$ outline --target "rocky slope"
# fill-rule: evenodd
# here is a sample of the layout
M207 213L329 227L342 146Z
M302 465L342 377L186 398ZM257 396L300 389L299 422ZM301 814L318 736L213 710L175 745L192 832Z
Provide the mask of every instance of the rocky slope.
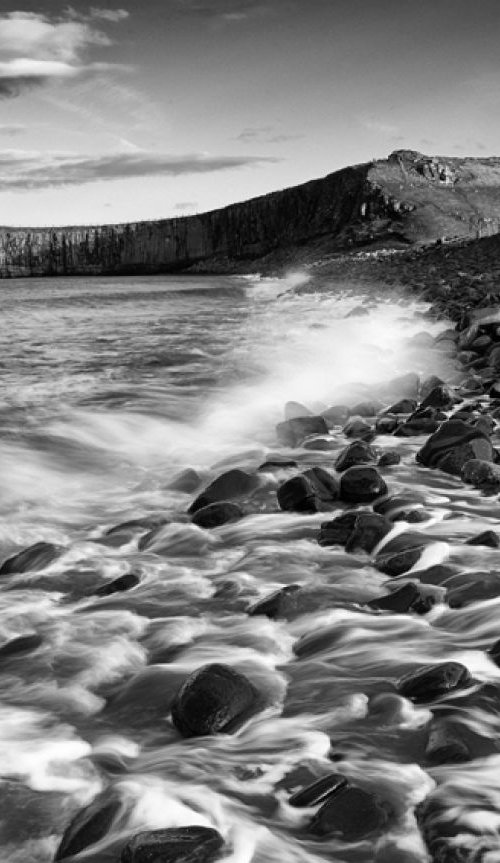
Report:
M183 218L96 227L73 227L38 229L0 228L0 277L78 274L116 274L169 272L195 267L199 269L228 271L258 267L261 260L272 254L293 259L295 252L318 243L331 252L363 247L398 247L429 242L444 237L479 237L497 233L500 229L500 158L494 157L484 159L431 157L412 151L396 151L386 159L343 169L320 179L211 212Z

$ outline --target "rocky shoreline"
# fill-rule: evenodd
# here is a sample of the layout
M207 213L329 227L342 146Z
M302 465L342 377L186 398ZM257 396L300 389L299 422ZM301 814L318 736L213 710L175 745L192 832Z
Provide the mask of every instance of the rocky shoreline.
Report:
M429 471L491 496L500 493L500 311L485 305L495 287L495 277L474 279L474 273L461 271L462 287L468 283L468 308L454 300L447 308L448 284L456 292L449 266L462 267L473 258L466 246L463 258L448 256L444 248L413 257L417 269L425 260L429 281L437 276L427 268L430 255L442 279L430 288L419 282L413 286L434 300L434 314L448 308L457 325L444 329L435 339L423 332L413 340L447 362L448 379L407 374L372 389L364 401L351 405L336 404L317 415L297 402L286 403L284 419L276 428L277 447L254 472L231 467L204 486L195 470L185 470L169 486L190 500L178 521L189 521L203 531L213 531L261 511L326 516L318 531L306 533L324 549L343 548L348 555L361 555L379 575L387 576L384 593L365 602L334 603L338 607L353 608L367 615L405 615L426 618L441 603L455 610L500 596L500 581L496 571L476 572L435 560L436 536L425 530L431 519L424 499L413 491L391 493L391 472L408 456L403 443L420 440L415 469ZM407 705L423 705L429 712L423 761L429 768L466 763L497 752L496 743L460 722L469 704L499 714L500 684L479 682L462 663L444 657L442 662L415 666L369 702L371 710L403 714ZM324 773L307 784L290 782L286 806L306 810L295 835L320 842L333 838L345 843L374 842L399 819L397 805L342 774L341 760L330 773ZM171 702L171 720L182 739L234 733L266 707L266 696L243 674L227 664L208 663L187 676ZM436 863L473 863L499 847L497 835L462 826L444 794L451 772L416 808L415 814L432 861ZM209 863L228 855L231 843L213 828L194 826L144 831L112 844L122 863ZM126 834L127 812L118 784L111 784L74 817L63 836L54 859L64 861L105 841L109 833ZM304 584L289 584L240 611L254 617L263 616L279 623L296 619L316 606L313 593ZM139 551L159 551L169 522L160 515L112 526L100 540L118 547L135 540ZM52 543L40 542L3 561L0 572L3 577L42 571L65 551ZM295 642L294 655L299 662L319 653L332 637L331 630L319 630L304 635ZM0 646L0 656L28 655L40 646L40 637L26 634ZM106 584L94 595L102 597L135 589L141 577L132 571ZM495 549L500 546L500 531L492 529L471 534L465 545ZM500 641L483 644L487 661L500 667ZM383 259L379 272L387 280L394 262ZM386 855L376 861L414 861L416 857ZM486 256L497 246L496 238L481 245ZM230 586L219 597L231 596ZM446 521L441 539L446 542Z

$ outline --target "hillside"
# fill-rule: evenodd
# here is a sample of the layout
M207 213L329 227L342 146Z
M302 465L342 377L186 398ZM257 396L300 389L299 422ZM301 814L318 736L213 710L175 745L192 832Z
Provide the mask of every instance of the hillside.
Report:
M96 227L20 228L0 228L0 277L85 274L92 275L172 272L194 267L199 270L224 271L259 268L259 261L269 256L293 260L295 251L321 246L322 250L333 253L362 248L397 248L428 243L440 238L475 238L500 232L500 158L463 158L431 157L412 151L396 151L386 159L343 169L317 180L199 215L172 219Z

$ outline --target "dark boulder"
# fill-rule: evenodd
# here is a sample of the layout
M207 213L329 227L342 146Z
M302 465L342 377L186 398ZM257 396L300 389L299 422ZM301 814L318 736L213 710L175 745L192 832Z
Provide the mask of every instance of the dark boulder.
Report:
M272 473L281 470L290 468L292 469L297 467L297 462L294 460L288 457L275 454L267 457L265 462L258 467L258 472L270 472Z
M500 465L493 463L492 461L479 459L469 459L463 466L461 472L461 479L477 488L487 491L497 491L500 487Z
M354 466L347 469L342 475L340 479L340 498L347 503L370 503L388 492L385 481L375 467Z
M377 467L386 467L395 466L401 463L401 455L397 451L393 450L386 450L380 457L377 463Z
M64 549L51 543L43 542L38 542L4 561L0 568L0 575L16 574L42 570L48 566L62 554Z
M443 423L437 431L430 436L423 447L418 452L416 458L419 463L427 467L438 468L448 473L459 475L467 461L474 459L493 461L493 448L488 436L479 429L474 428L460 420L450 420Z
M236 468L228 471L222 474L206 487L202 493L195 499L188 509L188 513L192 515L201 509L211 504L230 500L250 494L256 489L259 484L259 480L256 476L249 474L242 470Z
M101 597L109 596L115 593L129 590L136 586L140 583L140 577L131 571L103 585L95 591L95 595Z
M346 842L355 842L383 829L387 825L388 814L379 801L374 795L360 788L349 785L340 789L327 799L310 822L309 831L314 835L320 837L331 836L339 838Z
M328 429L325 419L321 416L307 416L305 417L298 417L279 423L276 427L276 431L278 439L283 446L295 447L299 446L307 437L314 435L327 435Z
M194 469L189 468L184 470L175 476L172 481L168 484L167 488L171 490L188 493L194 492L199 486L201 482L201 479L199 475Z
M16 656L22 654L35 650L43 644L43 637L36 633L18 636L9 640L0 646L0 659L8 658L12 656Z
M386 435L393 434L399 427L402 421L397 416L390 414L385 414L378 417L375 424L375 431L381 435Z
M425 399L429 394L433 390L437 387L444 384L443 380L437 376L433 375L423 381L421 387L421 392L420 394L422 399Z
M53 860L60 861L78 854L101 840L106 836L123 807L122 801L116 790L108 788L96 796L91 803L78 812L72 820L64 833Z
M445 583L448 601L450 608L461 608L475 602L488 600L500 596L500 575L494 571L474 571L458 573L450 577Z
M339 473L355 465L366 464L371 464L375 463L377 459L377 455L375 451L367 442L360 440L355 440L340 452L335 461L335 468Z
M136 535L146 531L150 533L162 527L168 523L168 519L163 516L147 516L143 518L130 520L115 526L107 530L103 538L98 541L113 547L119 547L130 542Z
M257 693L251 682L241 673L226 665L220 664L210 664L197 669L187 678L176 695L172 705L172 719L176 727L184 737L204 736L222 732L230 733L249 716L257 701Z
M427 745L425 752L426 760L430 765L435 766L442 764L457 763L463 763L471 760L471 753L467 745L460 735L458 726L446 719L435 719L432 720L429 728Z
M345 425L342 430L346 437L351 438L355 438L367 440L372 440L374 433L372 426L365 421L361 416L351 416Z
M399 437L410 437L425 434L431 434L436 431L439 427L441 419L438 415L438 409L431 407L417 409L408 419L395 431L395 435Z
M382 402L378 400L371 400L356 404L356 405L349 409L349 416L374 417L378 412L384 408L384 406Z
M252 605L248 610L249 616L266 616L271 619L279 619L291 612L297 610L301 587L297 584L291 584L283 587Z
M277 494L278 503L281 510L306 513L312 513L332 508L334 502L339 498L339 487L336 479L325 469L318 467L313 467L302 474L285 481L278 489Z
M359 511L350 511L343 513L330 521L321 523L320 532L318 538L319 545L324 546L345 545L349 538L355 526L356 521L359 515Z
M403 613L414 612L418 614L425 614L433 607L434 601L430 595L424 597L416 585L412 583L408 583L399 589L385 596L379 597L368 602L367 606L375 610Z
M363 551L370 553L388 533L392 530L393 526L386 518L378 514L371 512L360 512L357 516L352 530L345 543L345 548L347 552L353 553L357 551Z
M142 832L133 837L123 848L120 859L121 863L211 863L219 858L224 845L224 841L221 835L214 829L196 825L191 826L168 828Z
M467 540L466 545L482 546L494 548L498 548L500 545L500 538L497 532L490 530L486 530Z
M331 438L317 437L306 439L302 445L304 449L312 451L330 451L336 449L336 442Z
M403 414L410 414L417 409L417 402L413 399L406 398L398 401L390 406L387 410L387 414L394 414L398 415Z
M315 466L303 472L303 477L307 480L311 487L315 496L318 507L318 509L326 508L339 498L339 485L338 481L332 474L322 467Z
M420 546L411 546L403 550L395 552L385 552L384 550L376 556L375 564L376 568L381 572L390 577L397 577L410 571L419 561L426 545L422 542Z
M236 504L225 500L220 502L211 504L202 508L195 513L192 518L192 523L202 528L208 529L218 527L230 522L240 520L244 515L242 509Z
M320 804L343 788L348 785L347 779L339 773L332 773L322 777L310 785L293 794L288 800L288 804L297 808L306 808Z
M447 662L438 664L423 666L412 671L405 675L397 682L396 687L399 693L404 697L418 704L432 702L452 692L462 689L471 683L472 679L466 667L457 662Z

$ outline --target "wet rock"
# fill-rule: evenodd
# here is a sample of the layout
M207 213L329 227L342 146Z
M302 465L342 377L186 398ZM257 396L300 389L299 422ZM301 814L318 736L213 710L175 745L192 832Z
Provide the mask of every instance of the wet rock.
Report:
M276 472L276 471L288 468L297 468L297 463L296 461L285 456L274 455L268 457L265 462L258 467L258 472Z
M34 651L43 644L43 637L36 633L18 636L0 645L0 660L21 654Z
M396 577L404 574L408 572L417 564L421 557L425 547L424 541L422 544L417 546L412 546L400 551L390 553L383 551L377 555L375 562L376 568L381 572L391 577Z
M309 830L312 834L319 837L332 836L337 837L347 842L358 841L384 828L388 819L387 812L374 795L360 788L349 786L341 788L323 804L310 823Z
M372 426L365 421L361 416L351 416L342 430L346 437L350 438L371 439L373 432Z
M294 401L288 401L285 405L284 414L285 412L285 420L291 420L299 418L308 417L313 416L313 412L301 403Z
M329 428L336 426L343 425L349 416L349 407L345 405L334 405L321 413L321 415L325 420Z
M461 472L461 478L475 487L484 490L494 491L500 489L500 465L495 464L491 461L487 461L479 459L469 459L463 466Z
M495 641L493 645L489 648L487 652L490 657L495 664L500 667L500 639Z
M356 405L349 409L349 417L374 417L378 412L384 408L384 404L378 400L371 400L356 404Z
M417 821L433 863L484 863L495 858L498 851L498 835L496 831L481 833L478 828L468 826L466 819L457 816L457 807L446 803L446 799L440 800L437 795L439 790L435 796L430 796L416 808ZM468 810L468 819L470 824L474 824L477 815L477 824L483 823L485 811L485 802L479 798L474 806L471 800Z
M425 499L423 495L416 492L403 492L405 491L383 498L375 502L373 506L374 511L387 516L390 520L394 520L394 517L397 513L410 510L424 503Z
M441 421L436 408L428 407L423 409L420 408L410 415L406 421L396 430L395 435L399 437L410 437L425 434L431 434L438 429Z
M453 392L449 387L444 384L439 384L432 389L421 402L420 406L421 410L427 407L434 407L445 410L451 408L455 403L455 397Z
M293 794L288 801L288 805L298 808L305 808L314 806L320 804L343 788L348 785L347 779L339 773L332 773L322 777L315 782L303 789Z
M460 420L450 420L443 423L439 429L429 438L417 454L416 458L419 463L427 467L436 468L455 475L460 475L465 463L473 458L486 461L493 461L493 448L488 436L481 431Z
M427 762L433 766L452 763L463 763L471 760L471 754L469 748L460 735L459 728L452 722L446 719L433 719L429 728L428 739L425 754Z
M323 467L315 466L304 471L302 475L310 485L315 496L319 509L325 508L325 505L330 505L339 498L339 484L336 478Z
M335 468L339 473L355 465L366 464L371 464L375 463L377 459L377 455L374 449L365 441L358 440L354 441L341 451L335 461Z
M347 503L370 503L383 495L387 493L387 486L383 478L375 467L354 466L347 469L342 475L340 479L340 498Z
M303 448L307 450L318 451L330 451L336 449L336 445L335 441L331 438L319 437L315 437L306 440L303 444Z
M422 570L418 570L418 578L420 583L425 584L441 586L445 585L448 580L449 579L458 573L458 569L452 565L446 564L437 564Z
M104 536L100 541L107 545L118 547L129 542L139 533L145 531L151 532L163 526L168 523L168 519L162 516L149 516L139 519L130 520L115 526L107 530Z
M319 545L324 546L345 545L354 529L356 521L359 515L359 511L350 511L341 514L330 521L322 523L318 539Z
M210 863L220 858L224 843L222 836L214 829L196 825L191 826L168 828L142 832L133 837L126 845L121 854L120 863Z
M489 396L493 399L500 399L500 380L496 380L490 387L488 391Z
M292 612L297 610L298 606L301 588L299 584L291 584L283 587L261 600L252 605L248 610L249 616L258 616L262 615L274 620L281 618Z
M400 419L394 415L389 414L378 417L375 424L375 429L377 433L381 435L394 433L398 428L400 424Z
M338 499L339 489L336 479L325 470L319 467L314 467L297 476L286 481L278 488L277 497L280 508L285 511L308 513L318 512L332 507L334 502Z
M445 583L450 608L462 608L474 602L482 601L494 598L500 595L500 575L493 571L475 571L471 572L458 573L449 578Z
M276 428L278 439L283 446L295 447L299 446L307 437L314 435L327 435L328 431L327 425L323 416L308 416L304 417L297 417L278 424Z
M111 595L118 592L123 592L131 589L140 583L140 577L132 572L130 572L118 577L110 582L103 585L95 591L95 596L103 597Z
M386 611L391 611L397 613L407 613L412 611L419 614L425 614L432 608L434 601L430 595L424 598L416 585L412 583L408 583L399 589L385 596L379 597L368 602L367 606L375 610Z
M450 693L466 687L471 683L472 679L466 667L457 662L446 662L438 664L422 666L408 673L397 682L396 687L399 693L404 697L418 704L432 702Z
M175 697L172 707L172 719L176 727L184 737L202 736L224 732L230 733L249 716L256 703L257 693L254 687L246 677L231 667L221 664L210 664L197 669L187 678Z
M207 529L219 527L227 523L243 518L244 513L240 506L232 502L224 501L210 504L196 511L192 518L192 523L199 527Z
M188 509L188 513L191 515L211 504L223 501L229 501L242 496L250 494L257 488L259 481L257 477L237 468L234 468L222 474L206 487L204 491L195 499Z
M413 412L417 409L417 403L415 399L404 398L393 404L387 409L387 414L409 414Z
M394 466L400 464L401 460L401 455L397 451L393 450L388 450L380 456L377 465L379 467L387 467Z
M109 832L123 805L119 795L114 789L107 789L96 796L92 802L77 813L64 833L55 855L54 861L60 861L78 854L103 839Z
M486 530L467 540L466 545L482 546L494 548L498 548L500 545L500 538L496 532L492 530Z
M432 375L422 382L420 395L423 400L437 387L441 385L444 385L444 381L440 377Z
M488 347L492 344L492 340L490 336L485 334L477 336L469 345L471 349L480 353L484 353Z
M345 543L345 548L347 552L353 553L357 551L364 551L370 554L379 543L392 529L392 524L384 517L375 513L369 512L361 512L357 516L352 529Z
M167 488L171 490L188 493L191 493L195 491L199 488L201 482L201 478L197 472L193 469L187 468L189 469L184 470L175 476Z
M48 566L61 555L64 549L51 543L43 542L38 542L4 561L0 568L0 575L23 573L42 570Z
M421 508L402 510L396 513L392 516L392 520L394 523L402 521L412 524L422 523L430 520L432 516Z

